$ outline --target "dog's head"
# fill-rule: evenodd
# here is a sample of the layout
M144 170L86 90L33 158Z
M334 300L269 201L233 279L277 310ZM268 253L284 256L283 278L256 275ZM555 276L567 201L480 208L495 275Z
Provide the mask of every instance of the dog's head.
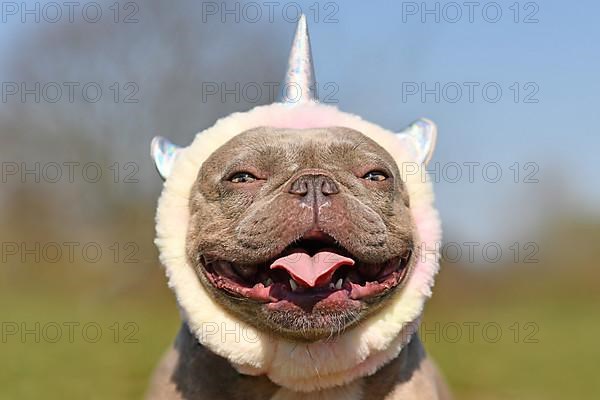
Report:
M324 371L367 362L369 355L385 352L372 359L376 364L398 352L407 337L401 338L400 332L419 317L438 268L439 221L432 205L432 190L422 171L435 143L435 125L423 119L398 135L331 106L310 103L292 108L279 104L255 108L249 112L230 115L199 135L189 147L176 150L161 139L154 142L154 156L160 172L167 177L157 212L157 245L186 322L202 343L250 373L267 373L273 381L301 390L317 385L322 388L327 376ZM337 356L315 360L309 349L307 365L320 364L320 378L315 381L277 376L288 373L286 368L271 368L274 364L298 363L304 355L288 358L299 342L311 346L339 333ZM352 374L365 374L363 370L354 368ZM336 375L335 382L350 375ZM340 360L340 354L353 360Z
M157 211L157 247L187 325L202 344L227 359L243 374L266 374L273 382L296 391L309 391L343 384L374 372L398 354L413 332L438 270L439 219L433 206L431 188L423 171L435 144L435 125L423 119L398 134L316 101L306 19L301 17L290 56L290 63L284 87L300 88L300 101L277 103L228 116L198 135L191 145L179 150L162 138L153 140L152 151L159 173L167 178ZM336 340L322 340L333 335Z
M347 128L336 127L316 129L282 129L263 127L242 132L216 150L202 165L190 194L190 219L186 243L188 260L196 269L203 284L226 310L262 330L278 333L293 340L314 340L332 336L361 321L384 303L401 285L415 263L413 257L416 234L410 212L410 199L396 163L387 151L360 132Z

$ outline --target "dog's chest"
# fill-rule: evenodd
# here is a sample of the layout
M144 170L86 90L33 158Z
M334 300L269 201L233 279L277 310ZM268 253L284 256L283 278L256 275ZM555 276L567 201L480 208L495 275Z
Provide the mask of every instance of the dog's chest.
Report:
M341 387L333 388L312 393L294 392L284 388L279 389L271 398L271 400L304 400L308 399L313 400L359 400L363 398L363 389L364 383L363 379L359 379L349 384Z

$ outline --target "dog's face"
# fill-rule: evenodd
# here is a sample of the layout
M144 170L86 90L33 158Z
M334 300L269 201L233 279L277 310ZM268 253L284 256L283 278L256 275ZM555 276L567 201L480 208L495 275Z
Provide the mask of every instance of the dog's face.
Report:
M191 213L186 246L188 261L196 267L198 277L213 297L227 311L262 330L276 333L292 340L311 341L327 338L359 323L383 305L403 285L415 262L414 248L417 238L410 214L408 194L394 160L384 149L361 133L351 129L337 127L322 129L291 129L257 128L239 134L214 152L202 165L191 193L190 202Z

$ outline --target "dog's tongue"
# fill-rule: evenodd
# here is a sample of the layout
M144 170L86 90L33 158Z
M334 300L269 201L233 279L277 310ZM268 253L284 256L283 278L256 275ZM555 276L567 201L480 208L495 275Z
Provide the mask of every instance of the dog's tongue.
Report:
M330 282L333 275L337 269L344 265L353 266L355 261L350 258L345 257L331 251L324 250L317 253L312 257L304 251L299 249L286 256L280 258L276 260L271 264L270 269L283 269L287 271L296 282L306 287L315 287L322 286Z

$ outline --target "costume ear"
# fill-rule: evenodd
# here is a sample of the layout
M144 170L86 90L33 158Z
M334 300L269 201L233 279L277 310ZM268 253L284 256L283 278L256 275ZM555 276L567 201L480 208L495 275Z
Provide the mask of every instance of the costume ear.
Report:
M151 157L152 157L159 175L165 180L171 172L175 160L179 152L180 148L172 143L164 137L159 136L152 138L151 147Z
M413 123L401 132L396 133L399 139L406 143L406 148L413 153L415 159L418 163L427 164L431 159L436 142L437 134L437 127L432 121L422 118Z

